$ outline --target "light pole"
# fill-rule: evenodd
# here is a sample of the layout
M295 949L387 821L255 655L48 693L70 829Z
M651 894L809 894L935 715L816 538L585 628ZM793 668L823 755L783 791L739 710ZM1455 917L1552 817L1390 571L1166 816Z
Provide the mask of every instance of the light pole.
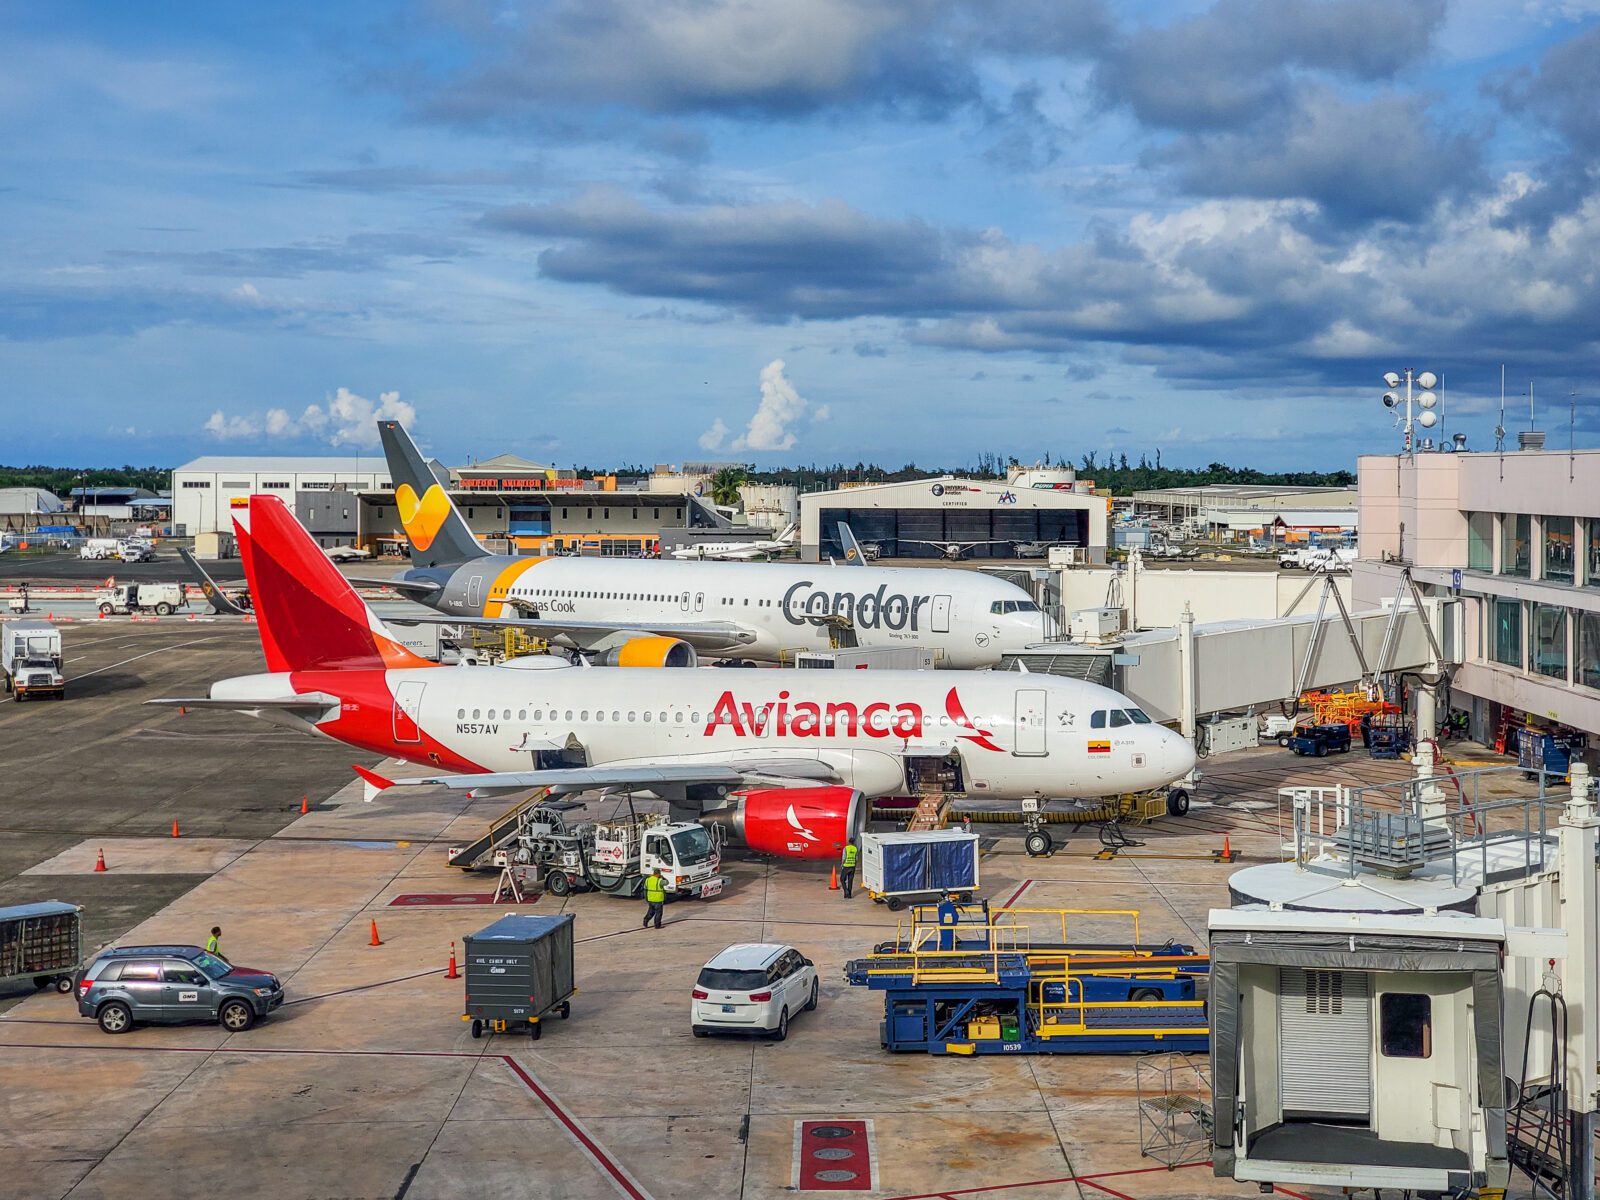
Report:
M1433 410L1437 403L1437 396L1432 390L1438 383L1437 377L1430 371L1417 372L1408 366L1403 373L1386 372L1381 379L1389 389L1382 395L1382 402L1387 409L1396 410L1396 422L1404 429L1402 453L1414 453L1414 427L1431 428L1438 422L1438 416ZM1404 383L1403 396L1397 389ZM1414 386L1422 390L1414 392Z

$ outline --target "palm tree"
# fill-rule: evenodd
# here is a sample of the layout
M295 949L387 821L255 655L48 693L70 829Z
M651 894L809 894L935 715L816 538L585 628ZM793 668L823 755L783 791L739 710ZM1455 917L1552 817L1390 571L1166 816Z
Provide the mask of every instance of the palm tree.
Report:
M740 466L728 466L719 469L710 477L708 489L710 498L714 504L736 508L740 501L740 487L748 481L747 472Z

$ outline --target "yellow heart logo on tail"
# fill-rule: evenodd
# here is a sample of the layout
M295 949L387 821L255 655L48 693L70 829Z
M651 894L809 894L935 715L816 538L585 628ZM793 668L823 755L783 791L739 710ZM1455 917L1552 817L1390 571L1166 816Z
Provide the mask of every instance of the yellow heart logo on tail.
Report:
M401 484L396 492L396 503L401 522L409 538L418 551L426 551L432 544L450 511L450 503L439 484L431 485L420 501L410 484Z

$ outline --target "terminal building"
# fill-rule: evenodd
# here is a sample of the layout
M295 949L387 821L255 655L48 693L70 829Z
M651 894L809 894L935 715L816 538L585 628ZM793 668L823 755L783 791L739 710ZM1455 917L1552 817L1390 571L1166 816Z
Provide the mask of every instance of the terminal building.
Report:
M1289 542L1341 539L1355 534L1358 516L1358 488L1239 484L1215 484L1198 486L1137 491L1132 496L1135 513L1191 525L1196 536L1242 537L1251 536Z
M1600 735L1600 450L1557 452L1531 448L1500 453L1420 451L1411 455L1362 457L1359 461L1360 559L1354 567L1353 590L1357 607L1392 602L1406 567L1425 594L1462 597L1463 660L1451 682L1451 706L1468 712L1472 737L1489 745L1510 748L1521 728Z
M844 558L837 523L847 522L867 553L884 559L925 559L947 557L1016 558L1018 547L1062 546L1080 548L1084 562L1105 562L1108 539L1108 499L1091 493L1071 478L1070 469L1013 468L1007 481L947 477L858 485L800 496L800 557L807 561Z

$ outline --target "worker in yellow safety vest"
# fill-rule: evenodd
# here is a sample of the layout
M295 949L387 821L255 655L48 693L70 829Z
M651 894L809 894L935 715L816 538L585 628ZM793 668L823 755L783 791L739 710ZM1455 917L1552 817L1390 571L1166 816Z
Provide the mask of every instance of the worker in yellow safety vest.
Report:
M853 838L843 848L840 866L839 875L843 898L849 899L852 895L853 883L857 866L859 851L856 843Z
M219 954L221 931L220 927L213 926L205 947L208 952L212 954Z
M664 881L658 869L654 869L644 878L644 897L646 901L646 912L640 928L648 927L653 919L655 928L659 930L662 924L662 918L666 896Z

